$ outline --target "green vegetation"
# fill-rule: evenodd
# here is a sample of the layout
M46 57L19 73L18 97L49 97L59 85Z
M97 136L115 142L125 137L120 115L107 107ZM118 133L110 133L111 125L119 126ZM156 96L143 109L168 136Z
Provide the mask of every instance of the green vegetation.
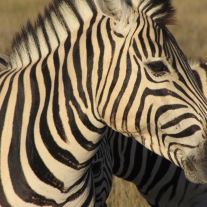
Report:
M176 16L178 21L177 25L171 26L169 27L171 32L173 33L179 45L186 55L187 57L207 59L207 36L205 36L207 33L207 22L206 17L207 1L205 0L193 1L195 0L174 0L174 5L177 10L177 14ZM43 10L45 4L51 0L7 0L5 1L1 0L0 3L0 52L4 53L9 54L12 37L13 37L15 32L18 31L21 25L24 25L27 19L34 19L35 14L39 11ZM108 207L144 207L148 206L145 201L141 198L136 189L133 185L127 182L120 180L116 178L114 181L112 192L108 201Z

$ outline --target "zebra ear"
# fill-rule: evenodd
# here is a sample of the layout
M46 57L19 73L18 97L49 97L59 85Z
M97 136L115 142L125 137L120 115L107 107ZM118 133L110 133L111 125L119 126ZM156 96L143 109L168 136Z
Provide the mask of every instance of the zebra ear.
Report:
M109 17L109 18L113 19L114 24L113 27L114 32L119 36L121 36L125 37L128 33L130 30L131 25L135 18L135 11L131 6L127 4L125 0L95 0L98 7L104 15Z

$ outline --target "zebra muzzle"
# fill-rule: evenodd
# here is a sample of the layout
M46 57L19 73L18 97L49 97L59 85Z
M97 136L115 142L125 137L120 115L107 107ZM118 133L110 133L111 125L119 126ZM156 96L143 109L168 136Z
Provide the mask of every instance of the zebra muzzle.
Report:
M185 171L186 178L190 181L194 183L207 184L207 141L200 143L193 151L193 154L189 156L182 162L184 171Z

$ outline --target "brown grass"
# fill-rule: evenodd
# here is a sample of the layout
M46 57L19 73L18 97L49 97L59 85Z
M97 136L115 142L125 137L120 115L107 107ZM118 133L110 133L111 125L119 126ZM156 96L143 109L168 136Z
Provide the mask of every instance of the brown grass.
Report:
M10 52L11 42L15 32L19 31L20 27L25 24L28 19L34 20L34 16L36 15L37 11L39 11L43 10L44 6L45 5L50 1L48 0L1 0L0 3L0 51L7 54Z
M174 35L177 41L181 48L188 57L199 58L207 59L207 17L206 13L207 7L207 1L205 0L193 1L195 0L174 0L174 4L177 10L177 19L179 23L178 25L169 27L171 31ZM20 26L24 24L28 18L33 18L37 11L42 10L44 5L51 0L1 0L0 3L0 52L7 53L8 55L12 38L15 32L19 30ZM137 192L136 188L131 184L127 182L115 178L112 192L108 200L108 207L144 207L149 206L143 200Z
M205 0L193 1L195 0L175 0L174 5L177 11L177 15L178 24L175 26L169 26L169 27L171 31L174 35L179 45L187 57L200 58L207 59L207 12L206 14L207 8L207 1Z

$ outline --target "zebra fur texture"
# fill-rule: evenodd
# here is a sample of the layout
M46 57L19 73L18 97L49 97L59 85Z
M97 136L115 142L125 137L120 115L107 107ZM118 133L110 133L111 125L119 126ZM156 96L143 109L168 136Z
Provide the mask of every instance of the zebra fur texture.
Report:
M152 207L206 207L207 205L207 186L202 184L195 184L186 179L184 172L182 169L166 159L156 154L149 150L132 138L124 136L117 132L110 130L108 136L104 138L105 142L101 143L101 148L95 156L93 162L97 166L94 175L98 175L99 181L97 186L98 192L102 192L102 194L99 193L99 200L105 199L106 187L111 185L112 181L110 178L111 173L116 176L124 180L134 183L141 194ZM198 83L205 96L207 96L206 85L207 87L207 67L206 62L188 60ZM111 168L114 170L111 172Z
M109 140L110 148L112 150L113 168L113 174L120 178L128 181L134 183L141 194L152 207L200 207L207 207L207 186L202 184L195 184L186 179L185 175L183 170L171 162L164 158L150 151L133 139L120 134L115 136L111 136ZM189 60L189 62L197 81L205 96L207 97L207 66L206 62ZM137 157L141 157L138 161Z
M105 202L111 189L112 181L112 173L120 178L134 183L139 191L149 204L150 206L155 207L201 207L207 206L207 190L206 186L189 182L185 177L183 170L164 158L148 150L133 139L122 135L110 129L111 133L107 133L107 137L104 137L99 149L95 155L91 167L92 168L96 197L96 206L106 206ZM188 60L198 83L198 84L205 96L207 96L207 65L205 61ZM9 61L9 57L1 53L0 52L3 61L7 66ZM139 154L142 159L137 160L135 156Z
M139 191L149 204L151 207L172 207L176 206L183 207L203 207L207 206L207 188L201 184L195 184L188 181L185 177L183 170L164 158L148 150L140 144L132 139L111 130L103 140L98 151L95 155L91 165L95 187L96 201L96 206L102 206L109 194L112 183L112 173L120 178L134 183ZM198 84L205 96L207 96L207 66L205 61L201 61L189 60L190 65L197 80ZM8 64L9 57L3 54L1 55L4 63ZM137 160L136 158L137 153L142 159Z
M117 0L109 1L61 0L52 2L45 10L44 15L39 15L37 22L34 26L29 22L15 38L8 68L0 72L0 155L0 205L5 206L23 207L46 206L94 206L96 201L93 174L91 167L93 157L98 150L103 138L108 132L109 127L127 136L133 137L149 149L165 157L184 169L187 179L197 183L207 183L205 170L206 156L206 99L200 90L185 57L165 25L173 22L173 16L174 10L169 1L158 0L130 1Z

